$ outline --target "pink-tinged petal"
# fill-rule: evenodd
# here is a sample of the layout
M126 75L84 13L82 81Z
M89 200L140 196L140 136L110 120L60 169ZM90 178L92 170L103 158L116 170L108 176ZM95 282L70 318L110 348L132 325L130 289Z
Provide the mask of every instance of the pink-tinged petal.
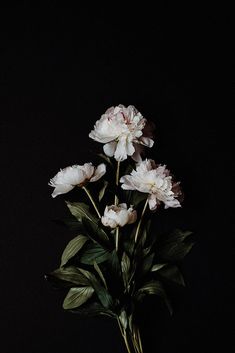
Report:
M116 141L111 141L113 142L110 142L104 145L103 148L105 154L109 157L113 157L114 154L116 149L117 143Z
M150 148L154 145L154 141L150 138L142 136L141 138L140 136L140 143L141 143L146 146Z
M53 199L54 198L59 195L62 194L64 194L72 190L74 187L73 185L65 184L61 185L57 185L54 190L52 194Z
M93 176L90 180L90 182L94 182L100 179L106 172L106 165L102 163L103 164L101 164L96 168Z
M176 199L171 199L173 200L169 200L165 201L165 206L164 208L166 209L170 207L175 208L181 207L181 206L180 202Z
M137 213L136 211L131 209L132 210L130 211L129 211L130 209L129 210L128 209L129 213L129 217L128 224L132 224L132 223L136 222L137 218Z

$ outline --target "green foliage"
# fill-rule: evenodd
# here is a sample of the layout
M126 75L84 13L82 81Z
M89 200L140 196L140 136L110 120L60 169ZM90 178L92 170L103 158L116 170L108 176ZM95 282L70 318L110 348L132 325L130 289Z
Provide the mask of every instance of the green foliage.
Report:
M182 231L178 229L171 233L156 237L150 230L151 221L149 220L141 225L137 243L134 241L137 223L120 229L120 240L118 253L115 249L115 241L114 232L103 226L100 221L85 203L77 202L66 202L72 216L72 224L68 222L70 229L83 228L82 233L78 235L69 242L62 253L60 268L49 274L45 277L57 288L65 288L69 290L63 304L64 309L86 316L104 315L118 318L123 330L132 329L135 321L135 307L149 295L155 295L163 300L171 314L172 308L165 288L172 284L183 286L185 285L183 277L178 267L178 262L182 260L192 248L191 232ZM137 208L146 199L146 195L138 192L129 192L128 196L132 204ZM99 200L101 201L107 189L108 184L105 180L99 194Z
M78 236L71 240L66 247L63 252L61 260L61 266L64 266L68 261L70 259L75 255L77 254L80 249L81 249L88 239L88 237L83 235L78 235Z
M162 298L164 301L171 315L173 311L171 305L171 304L164 288L161 282L160 281L152 280L148 282L147 282L137 291L136 296L137 301L142 301L146 295L156 295Z
M159 258L167 262L175 262L182 261L185 256L189 253L192 248L194 244L192 241L186 241L187 237L189 237L192 233L188 231L182 231L177 229L172 233L163 237L163 238L159 243L157 247L158 249L157 254L158 258Z
M71 288L68 293L64 300L63 304L63 308L67 310L69 309L73 309L78 307L85 303L93 294L94 293L94 289L92 287L88 286L86 287L79 287Z
M90 243L82 254L80 258L80 262L83 264L89 265L93 265L95 263L93 262L100 263L101 263L107 260L110 256L110 252L97 243Z

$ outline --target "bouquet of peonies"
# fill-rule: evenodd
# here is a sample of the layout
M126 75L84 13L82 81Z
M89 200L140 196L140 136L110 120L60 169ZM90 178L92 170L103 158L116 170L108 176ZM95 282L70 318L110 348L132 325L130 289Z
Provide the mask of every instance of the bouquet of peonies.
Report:
M49 183L54 189L52 197L67 193L76 187L80 189L79 202L66 202L72 217L65 223L72 229L77 231L77 236L68 243L62 254L60 268L45 276L56 288L64 288L68 291L63 303L63 309L85 315L105 315L117 320L124 342L129 353L143 353L143 349L138 324L139 320L137 312L147 295L154 295L164 301L171 313L172 311L170 301L165 289L165 283L171 282L185 285L177 265L190 250L193 244L189 236L192 232L176 230L168 234L156 234L151 226L152 217L157 217L159 208L180 207L182 198L180 183L175 181L165 165L156 164L152 159L141 159L145 147L153 147L153 125L149 122L132 106L119 105L108 109L96 123L89 135L92 139L103 144L104 154L98 154L105 161L96 167L91 163L70 166L59 171Z

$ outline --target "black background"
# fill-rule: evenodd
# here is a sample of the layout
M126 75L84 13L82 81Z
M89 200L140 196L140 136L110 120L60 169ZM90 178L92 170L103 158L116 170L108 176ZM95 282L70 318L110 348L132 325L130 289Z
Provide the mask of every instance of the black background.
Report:
M150 307L143 317L142 335L146 353L155 352L162 353L191 352L212 353L217 347L226 352L232 351L230 344L231 333L227 324L232 315L231 272L231 237L222 230L233 212L220 199L221 194L228 192L230 165L223 160L228 156L221 153L222 140L227 138L223 131L225 124L225 104L229 91L224 79L228 71L230 43L227 36L231 33L231 18L210 11L199 16L194 9L136 7L130 10L116 4L114 9L93 8L89 4L85 9L61 8L52 2L43 8L30 8L25 5L18 8L6 8L1 11L1 146L1 234L0 238L1 308L1 329L0 352L5 353L100 353L125 351L115 322L104 319L82 319L61 309L63 297L60 292L54 292L43 276L58 266L61 253L71 234L50 220L67 215L62 198L51 200L48 181L60 168L76 163L81 164L91 159L90 151L96 147L87 136L94 123L109 106L120 104L134 104L146 118L156 121L156 141L153 151L154 159L161 163L166 163L182 183L186 195L183 208L167 212L166 220L174 221L174 225L194 230L197 244L182 266L187 286L176 301L173 319Z

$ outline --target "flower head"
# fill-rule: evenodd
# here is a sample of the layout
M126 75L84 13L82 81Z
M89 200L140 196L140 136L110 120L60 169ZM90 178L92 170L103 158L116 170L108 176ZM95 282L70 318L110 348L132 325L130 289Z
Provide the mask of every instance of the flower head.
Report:
M154 161L146 159L137 165L136 170L133 170L130 175L126 175L121 178L120 181L122 183L122 188L126 190L137 190L141 192L149 194L148 198L149 208L154 211L162 201L165 205L165 208L172 207L181 207L179 200L176 199L182 194L178 183L172 183L172 177L169 171L165 165L156 165Z
M135 222L137 218L137 214L135 210L131 207L127 210L127 204L123 203L116 206L115 205L107 206L106 207L104 213L104 214L101 219L101 221L103 225L108 226L112 228L115 228L119 226L122 227L127 224L131 224Z
M142 115L134 106L130 106L126 107L122 105L117 105L119 106L109 108L96 123L93 130L90 132L89 137L98 142L105 144L103 148L106 155L110 157L114 156L117 161L122 161L128 158L126 156L131 156L136 161L141 161L140 153L143 151L138 147L143 146L152 147L154 143L152 139L152 128L149 129L150 124L148 124L146 119Z
M85 183L90 182L94 182L101 178L106 172L106 167L103 163L95 167L90 163L86 163L83 165L76 165L70 166L60 170L54 177L50 180L49 185L55 188L52 194L52 197L55 197L61 194L65 194L71 190L76 186L82 187Z

